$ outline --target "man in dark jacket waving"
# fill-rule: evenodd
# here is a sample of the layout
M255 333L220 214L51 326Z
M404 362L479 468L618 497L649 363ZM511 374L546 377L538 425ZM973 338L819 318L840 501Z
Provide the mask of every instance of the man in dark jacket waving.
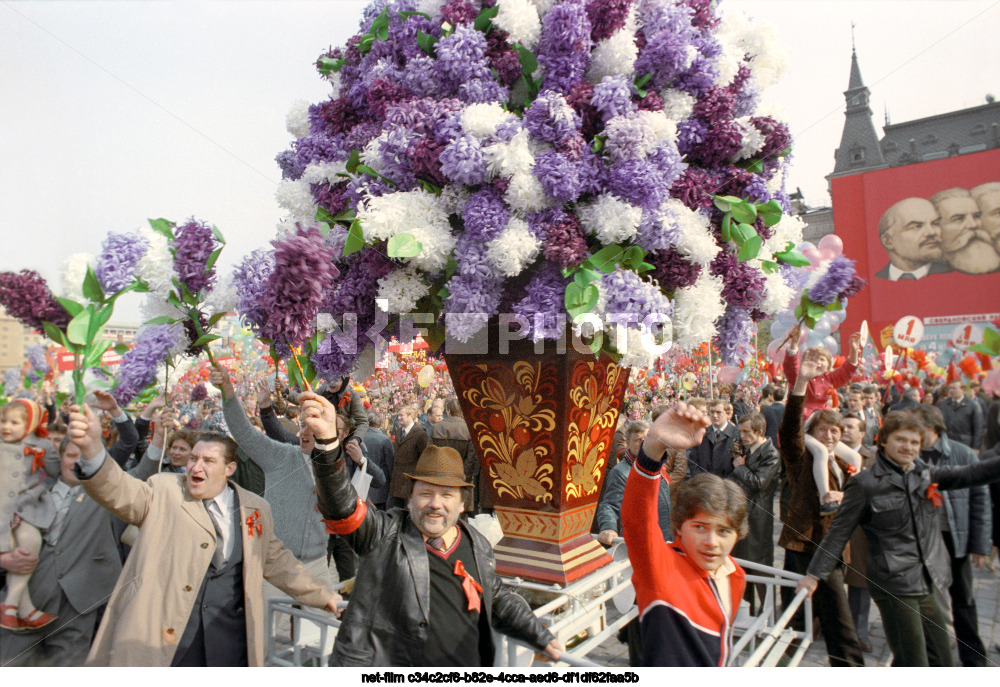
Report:
M342 458L334 461L338 444L334 408L326 399L308 391L300 396L303 417L317 439L312 456L320 509L330 532L342 535L362 558L357 583L336 640L330 665L345 666L492 666L494 657L491 628L526 642L558 659L564 648L539 621L522 598L502 586L496 574L492 548L483 536L457 519L464 508L462 489L472 487L465 479L461 456L452 448L427 446L408 477L414 482L407 509L369 510L351 487Z

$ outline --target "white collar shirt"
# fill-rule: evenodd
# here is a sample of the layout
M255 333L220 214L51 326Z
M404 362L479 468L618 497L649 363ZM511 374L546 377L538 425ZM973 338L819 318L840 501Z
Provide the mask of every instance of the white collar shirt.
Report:
M889 280L894 281L898 281L905 274L911 274L915 280L928 276L931 264L929 262L921 267L914 270L902 270L890 263L889 268Z
M205 504L214 517L218 520L222 534L225 556L226 561L232 554L235 543L233 533L239 529L232 527L236 509L235 491L228 484L221 493L212 499L206 499Z

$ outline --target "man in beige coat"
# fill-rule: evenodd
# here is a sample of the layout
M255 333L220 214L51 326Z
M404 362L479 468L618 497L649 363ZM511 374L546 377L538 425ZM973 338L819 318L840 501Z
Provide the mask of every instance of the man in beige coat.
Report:
M144 482L124 473L113 460L107 460L101 441L101 429L87 405L71 414L68 436L81 449L81 458L75 468L89 496L126 522L141 526L141 533L113 592L87 661L89 665L116 666L209 666L262 665L264 660L265 626L262 578L267 580L304 604L336 612L337 593L309 574L274 535L271 511L266 501L228 481L235 470L235 442L222 435L202 435L192 451L185 475L161 473Z

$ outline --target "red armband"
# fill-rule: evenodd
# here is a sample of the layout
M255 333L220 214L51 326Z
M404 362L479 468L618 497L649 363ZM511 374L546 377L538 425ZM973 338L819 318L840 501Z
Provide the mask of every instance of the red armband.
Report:
M328 534L346 535L352 533L358 529L363 521L367 513L367 505L358 498L358 504L354 512L346 518L338 520L323 519L326 526L326 530Z

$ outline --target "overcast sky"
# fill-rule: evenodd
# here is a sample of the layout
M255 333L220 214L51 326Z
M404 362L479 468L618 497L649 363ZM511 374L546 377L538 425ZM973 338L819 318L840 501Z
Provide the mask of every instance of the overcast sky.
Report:
M315 103L329 94L311 64L328 47L342 45L356 30L364 3L352 0L301 2L202 2L173 0L132 2L0 1L0 226L4 244L0 256L0 270L37 269L57 288L61 261L73 252L99 252L101 239L109 230L128 231L157 216L179 221L191 216L217 224L229 241L219 265L227 270L245 254L273 238L280 211L272 196L281 174L272 158L291 142L283 124L290 105L299 98ZM849 74L853 20L857 50L878 128L887 107L894 123L982 104L987 93L1000 94L1000 0L901 1L727 0L722 8L738 9L774 25L788 54L789 67L782 81L764 96L782 107L796 140L790 188L801 187L811 205L829 204L826 181L842 131L844 99ZM120 306L115 321L138 321L134 299Z

